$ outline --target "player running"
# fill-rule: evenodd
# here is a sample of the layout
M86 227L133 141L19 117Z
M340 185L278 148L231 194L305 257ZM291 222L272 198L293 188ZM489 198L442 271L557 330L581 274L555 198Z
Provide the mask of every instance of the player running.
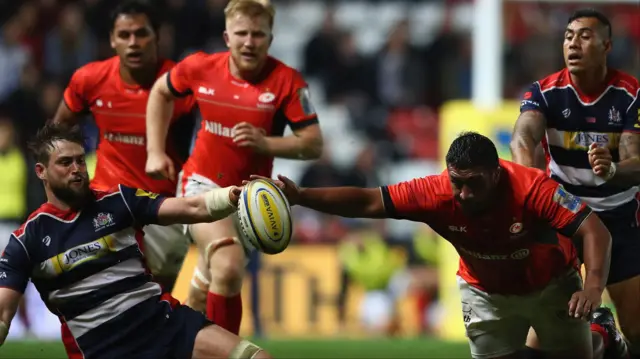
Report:
M110 38L112 47L117 55L105 61L91 63L77 70L69 83L53 122L76 123L85 110L91 112L100 131L100 140L97 151L97 166L91 186L99 190L106 190L120 183L125 185L171 196L175 195L176 183L169 180L156 180L147 176L144 170L146 161L145 132L145 118L146 104L150 89L157 78L175 65L172 61L158 58L158 35L159 19L151 6L139 0L122 2L112 13ZM145 233L144 252L155 280L162 284L167 291L171 292L190 242L179 225L165 227L150 225L144 229ZM183 116L189 115L193 106L192 96L177 101L169 117L173 123ZM182 165L174 141L168 141L167 150L176 166ZM187 128L183 141L190 142L191 131Z
M535 147L541 142L547 159L547 173L570 193L580 197L595 211L612 234L612 264L607 283L607 290L617 310L621 328L629 343L629 351L640 358L640 303L637 299L640 295L640 230L638 220L640 204L637 198L640 181L640 123L638 119L639 106L637 98L640 87L637 80L628 74L607 67L607 55L611 48L611 23L602 13L592 10L579 10L570 17L565 33L564 47L565 69L534 83L524 96L521 106L521 113L515 125L511 146L514 161L527 166L533 166ZM611 358L625 357L626 345L617 333L611 312L603 308L591 327L604 336L604 343L614 343L607 346L607 356Z
M452 142L446 157L447 170L439 175L430 176L379 188L299 188L288 178L279 175L278 183L292 203L323 212L348 217L405 219L425 223L454 245L461 258L458 273L458 282L462 296L463 315L472 355L476 358L513 358L524 344L530 325L537 329L542 343L560 358L592 358L589 324L583 318L599 306L609 267L610 235L597 216L590 216L591 210L578 199L567 192L542 172L499 159L495 146L489 139L476 133L465 133ZM582 244L587 271L584 286L578 271L577 253L570 237Z
M188 57L156 82L150 94L147 110L147 172L157 178L174 178L172 159L165 154L165 144L169 114L175 100L194 93L202 115L202 123L191 156L185 164L179 178L178 196L190 196L214 188L238 185L252 173L271 176L274 157L297 159L317 159L322 151L322 138L316 114L310 102L307 86L300 73L267 55L273 36L274 9L267 1L249 0L231 0L225 9L226 27L223 37L230 51L213 54L197 53ZM214 223L191 225L187 230L198 245L201 254L193 277L187 305L205 311L210 319L233 333L238 333L242 314L242 307L240 295L245 263L245 252L238 242L232 219L227 219ZM282 136L287 125L292 129L294 135ZM218 248L210 251L205 248Z
M37 163L35 169L45 188L47 200L11 237L6 248L0 257L0 345L4 342L21 296L29 280L33 282L50 311L59 316L62 325L63 339L69 358L271 358L264 351L207 320L203 314L180 304L153 281L145 266L140 248L142 226L150 224L167 225L178 223L209 222L223 218L236 209L240 188L233 186L211 190L195 197L170 198L140 189L119 185L107 191L90 190L83 146L84 139L78 127L50 124L39 131L31 145Z

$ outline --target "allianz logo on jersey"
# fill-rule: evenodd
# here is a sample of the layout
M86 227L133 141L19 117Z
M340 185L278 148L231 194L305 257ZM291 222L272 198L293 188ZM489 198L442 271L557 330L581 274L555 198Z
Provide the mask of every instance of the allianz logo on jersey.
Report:
M118 133L106 132L103 137L106 141L115 142L140 146L145 146L145 137L143 136L129 135Z
M116 250L114 243L115 240L113 236L109 235L93 241L76 246L48 259L40 264L40 275L46 277L53 277L69 271L82 264L100 258L109 253Z
M212 121L205 121L205 131L219 136L230 138L232 138L234 134L234 130L232 128L224 126L220 123Z
M463 247L459 247L460 251L472 257L477 259L488 260L521 260L527 258L530 254L530 250L525 248L517 250L509 254L492 254L482 253L475 251L470 250Z
M583 132L568 132L564 132L564 141L563 147L567 149L580 150L587 150L591 144L596 144L600 147L617 148L619 143L620 133Z

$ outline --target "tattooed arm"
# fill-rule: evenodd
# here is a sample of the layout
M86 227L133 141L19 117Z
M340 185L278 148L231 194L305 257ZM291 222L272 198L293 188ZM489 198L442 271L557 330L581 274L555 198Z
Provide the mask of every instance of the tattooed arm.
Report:
M545 132L546 126L546 118L542 112L535 110L529 110L520 114L515 124L510 145L512 157L514 162L530 167L536 167L545 170L544 153L540 144Z
M539 168L545 171L546 163L541 144L547 125L547 104L539 85L536 81L523 96L520 107L520 114L514 127L510 147L513 161L526 166Z

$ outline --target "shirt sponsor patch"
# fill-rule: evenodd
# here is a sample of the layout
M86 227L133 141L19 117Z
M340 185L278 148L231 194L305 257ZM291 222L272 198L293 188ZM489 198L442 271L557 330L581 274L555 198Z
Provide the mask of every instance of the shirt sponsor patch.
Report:
M577 197L573 195L568 192L560 185L559 185L556 190L553 196L553 201L557 203L561 206L574 213L576 213L580 210L581 206L581 200Z
M300 104L302 108L305 115L305 116L309 116L315 114L316 112L314 107L311 102L309 89L307 88L302 88L298 90L298 95L300 102Z

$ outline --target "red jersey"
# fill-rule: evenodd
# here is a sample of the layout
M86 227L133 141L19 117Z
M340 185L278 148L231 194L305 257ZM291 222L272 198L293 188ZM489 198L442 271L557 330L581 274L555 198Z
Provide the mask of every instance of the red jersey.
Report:
M273 157L256 154L252 149L238 147L233 141L233 127L240 122L247 122L265 131L267 136L282 136L287 124L293 131L319 122L310 101L306 82L298 72L273 58L269 57L261 81L250 83L232 76L229 69L230 52L207 54L200 52L187 57L169 72L168 86L176 97L194 94L202 116L202 123L191 155L183 167L184 177L195 175L204 176L220 186L239 185L252 174L256 174L270 177L273 164Z
M578 268L577 253L570 238L592 211L581 200L565 191L563 187L546 176L542 171L500 160L503 174L499 187L500 193L492 212L480 217L465 216L453 194L449 178L446 172L439 175L420 178L382 188L385 207L391 218L407 219L426 223L455 247L460 256L458 275L470 284L489 293L516 295L524 294L544 288L552 279L564 273L570 268Z
M76 71L64 93L64 102L70 110L77 113L88 110L92 113L100 133L100 139L97 150L97 163L94 177L92 181L92 187L98 190L107 190L121 184L167 195L175 195L176 184L168 180L155 180L146 175L145 170L147 156L146 147L146 106L150 89L127 84L121 78L119 72L120 59L116 56L106 60L87 64ZM192 96L175 103L172 122L183 116L191 113L194 103ZM167 141L167 152L177 166L182 164L171 141ZM169 60L162 60L157 73L158 78L176 64Z

